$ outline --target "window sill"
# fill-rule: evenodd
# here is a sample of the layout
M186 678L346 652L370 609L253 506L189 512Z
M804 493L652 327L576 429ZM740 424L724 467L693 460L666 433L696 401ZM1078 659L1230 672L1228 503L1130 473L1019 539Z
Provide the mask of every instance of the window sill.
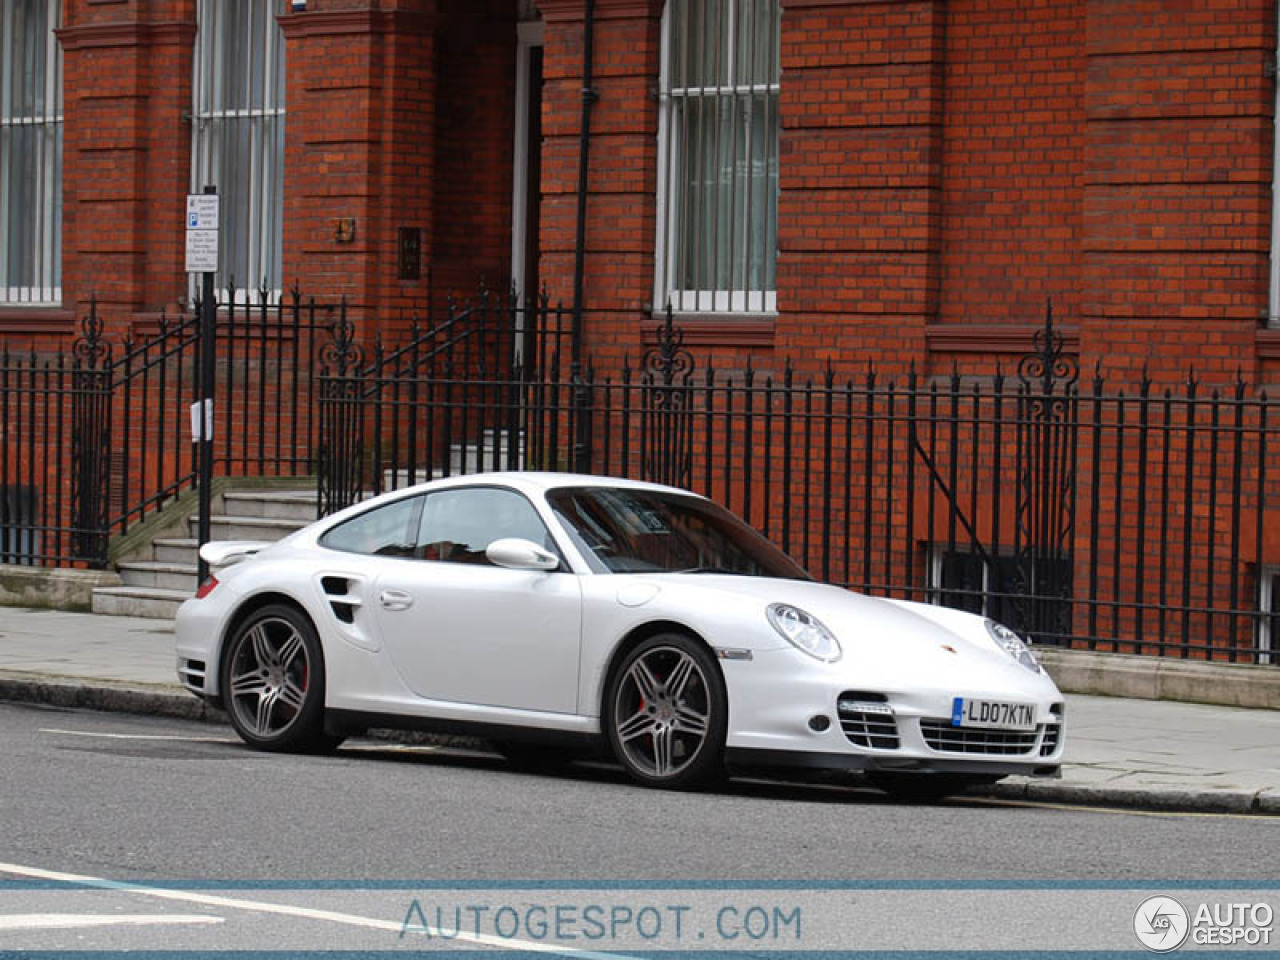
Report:
M1036 350L1035 335L1044 329L1043 325L1003 324L935 324L926 325L925 336L929 351L933 353L969 353L1023 355L1031 354ZM1077 326L1055 324L1054 330L1063 336L1063 349L1070 354L1079 353L1079 330Z
M774 344L777 314L689 313L673 312L673 326L682 333L684 346L724 346L773 348ZM654 345L658 342L659 332L666 322L666 312L658 312L642 325L642 338L645 345Z
M28 304L18 304L10 305L0 304L0 334L45 334L62 335L74 331L76 316L74 310L66 309L60 306L35 306Z
M1275 360L1280 360L1280 328L1258 328L1256 335L1256 351L1258 359Z

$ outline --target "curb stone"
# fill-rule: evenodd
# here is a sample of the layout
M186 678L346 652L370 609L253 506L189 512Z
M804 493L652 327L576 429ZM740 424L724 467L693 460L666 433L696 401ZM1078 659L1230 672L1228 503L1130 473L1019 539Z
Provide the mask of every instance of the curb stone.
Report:
M174 718L224 724L228 722L225 713L209 706L175 684L112 683L98 679L89 684L77 678L0 671L0 701ZM1165 789L1149 790L1075 783L1061 780L1033 781L1013 780L970 793L976 797L1174 812L1185 812L1280 815L1280 791ZM369 738L409 744L429 744L473 749L484 745L477 738L387 730L370 730Z
M95 680L89 683L77 678L0 671L0 702L34 704L69 709L84 709L104 712L173 718L229 726L229 720L225 712L209 705L176 684L144 684ZM430 745L473 749L484 746L480 739L464 736L384 729L371 729L364 735L371 739L413 745Z
M7 671L0 674L0 701L32 703L64 708L85 709L211 722L226 722L226 715L174 685L146 685L135 683L111 683L102 679L89 683L70 677L56 677Z
M1272 797L1270 810L1262 804L1260 794L1243 790L1149 789L1074 783L1068 781L1027 781L997 784L974 794L1004 799L1062 803L1085 806L1100 806L1170 812L1217 813L1247 814L1252 813L1280 814L1280 796Z

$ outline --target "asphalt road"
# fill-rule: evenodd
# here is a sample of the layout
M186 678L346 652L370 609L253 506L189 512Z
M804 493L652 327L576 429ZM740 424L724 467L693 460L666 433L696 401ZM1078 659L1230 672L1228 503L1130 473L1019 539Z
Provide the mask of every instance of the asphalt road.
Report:
M735 781L712 793L655 793L632 785L614 768L580 765L551 776L514 771L494 755L356 742L327 758L251 753L226 728L185 722L0 705L0 859L9 863L130 880L326 881L359 879L452 881L923 880L1275 880L1276 860L1262 851L1280 849L1280 820L1236 816L1133 813L958 800L935 806L901 806L857 787Z

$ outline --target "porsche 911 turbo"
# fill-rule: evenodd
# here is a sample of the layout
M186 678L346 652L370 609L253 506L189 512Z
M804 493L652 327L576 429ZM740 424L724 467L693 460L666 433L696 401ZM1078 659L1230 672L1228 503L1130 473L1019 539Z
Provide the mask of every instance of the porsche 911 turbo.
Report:
M901 798L935 798L1009 775L1056 776L1064 749L1064 699L1020 636L988 618L946 607L867 596L815 581L776 546L724 508L694 493L660 485L583 475L521 472L456 476L386 493L325 518L275 543L211 542L201 548L214 573L180 609L176 627L179 678L190 692L226 709L237 734L250 746L267 751L319 751L373 726L463 732L486 738L517 763L550 764L587 754L611 757L641 784L674 789L703 784L728 770L797 767L863 770L873 784Z

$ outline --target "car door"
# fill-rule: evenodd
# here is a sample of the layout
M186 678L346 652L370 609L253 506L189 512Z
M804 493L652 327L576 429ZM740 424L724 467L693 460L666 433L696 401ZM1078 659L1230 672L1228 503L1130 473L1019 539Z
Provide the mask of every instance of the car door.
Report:
M438 490L425 497L411 560L379 563L374 585L375 615L386 649L409 687L423 698L459 703L560 713L576 712L582 601L578 577L569 571L524 571L494 566L485 555L485 548L496 539L518 536L555 551L554 543L532 504L519 492L494 485Z

